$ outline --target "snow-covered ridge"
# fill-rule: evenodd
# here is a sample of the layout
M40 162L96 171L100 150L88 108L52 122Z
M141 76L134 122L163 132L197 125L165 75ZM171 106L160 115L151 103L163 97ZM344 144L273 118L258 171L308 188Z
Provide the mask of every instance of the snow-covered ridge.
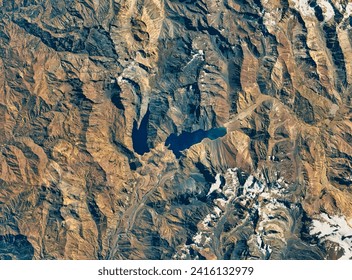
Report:
M216 180L216 182L212 184L210 189L207 195L209 195L213 192L219 190L221 185L221 179L220 174L217 174L215 178Z
M187 259L190 248L199 252L206 250L211 253L213 245L219 242L214 240L214 233L219 224L222 219L226 219L226 215L234 211L231 205L234 203L238 203L244 206L248 204L253 206L248 208L248 213L241 223L246 224L251 223L256 212L259 215L258 222L254 232L248 241L251 245L251 254L259 258L268 259L272 252L272 248L267 238L275 238L275 234L265 233L268 229L273 228L273 222L276 223L274 215L279 210L281 214L286 212L284 205L276 200L275 196L280 196L282 191L288 186L281 177L269 190L267 185L260 179L252 175L246 175L237 168L230 168L225 173L216 175L215 182L211 186L206 196L213 197L213 205L208 214L197 225L198 231L192 238L193 243L188 245L184 244L173 258L178 259ZM241 185L239 177L246 178Z
M323 212L317 219L313 220L313 223L310 232L311 235L315 235L323 241L327 240L335 243L339 245L344 251L344 255L340 258L345 260L352 259L352 227L349 226L345 218L341 216L329 216Z
M307 0L291 0L289 5L298 11L299 11L302 16L305 17L315 17L315 15L314 8L309 5L309 1ZM335 14L334 8L329 0L317 0L316 3L321 9L324 17L324 22L328 22L334 18ZM352 2L346 4L341 1L336 1L334 4L336 9L341 13L344 15L344 19L347 19L351 14L352 16Z
M215 182L211 185L207 194L209 201L209 211L197 225L197 231L191 238L191 243L181 245L173 259L187 259L194 258L194 254L190 255L190 251L195 251L214 259L218 257L219 253L216 248L228 239L239 240L237 235L243 228L252 228L246 234L246 245L251 259L266 259L275 258L280 250L285 250L287 236L296 236L301 227L300 217L303 211L299 203L290 202L288 191L292 186L281 177L269 183L264 178L262 173L249 175L236 168L232 168L215 176ZM324 213L313 218L311 226L306 233L319 238L321 244L329 248L330 244L324 244L325 241L333 242L336 246L336 253L341 254L343 252L341 259L352 259L352 228L342 216L329 216ZM225 233L223 226L226 222L229 226ZM309 250L309 246L315 245L308 243L304 246Z
M345 18L350 17L348 16L352 15L352 2L351 2L347 4L345 11Z
M308 16L315 17L314 9L310 7L309 3L308 5L308 0L291 0L292 3L294 8L298 11L304 16Z
M325 21L328 21L332 19L335 15L334 9L333 8L329 1L325 0L317 0L317 3L322 9Z

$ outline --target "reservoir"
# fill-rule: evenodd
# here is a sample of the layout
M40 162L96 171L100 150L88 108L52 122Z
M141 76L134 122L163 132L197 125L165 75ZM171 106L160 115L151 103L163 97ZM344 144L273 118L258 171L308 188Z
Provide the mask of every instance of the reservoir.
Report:
M148 139L148 126L150 113L149 108L148 109L141 122L139 128L136 121L134 121L132 133L132 138L134 151L141 155L150 151L147 141Z
M206 131L204 130L199 130L192 132L182 132L180 135L172 134L166 139L165 145L172 151L178 159L181 155L181 151L185 150L189 148L193 145L201 142L203 139L208 138L211 140L214 140L218 138L226 135L227 131L223 126L219 128L214 128Z

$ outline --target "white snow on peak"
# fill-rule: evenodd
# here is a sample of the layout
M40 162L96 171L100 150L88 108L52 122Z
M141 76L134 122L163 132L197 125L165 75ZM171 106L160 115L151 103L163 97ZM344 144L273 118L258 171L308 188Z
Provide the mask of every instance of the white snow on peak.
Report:
M266 12L263 17L264 23L268 29L269 29L276 26L277 23L275 18L272 13L268 12Z
M294 8L300 12L301 14L302 15L307 16L311 16L315 17L314 9L309 6L308 1L309 0L290 0L293 2Z
M193 242L194 240L196 244L200 244L202 239L202 234L203 233L199 232L193 237Z
M213 229L217 226L220 221L223 221L225 215L230 209L226 206L236 201L244 205L249 201L253 211L258 211L259 221L257 228L258 232L253 237L257 244L255 244L258 250L266 258L272 253L271 241L263 233L269 222L275 218L275 214L282 209L287 207L277 200L277 198L282 190L288 185L282 177L279 180L282 185L277 182L272 186L267 186L264 182L264 175L260 174L256 174L256 176L250 175L240 171L236 168L229 168L226 172L215 176L215 183L212 184L208 192L208 195L215 192L220 196L213 199L213 207L208 209L211 211L197 224L198 231L192 238L193 242L192 246L196 246L196 248L212 248ZM246 178L245 182L241 184L240 178ZM184 257L180 252L178 256ZM237 190L243 190L241 193ZM224 179L223 186L221 184Z
M225 209L227 204L228 204L228 201L222 198L218 198L214 200L214 203L220 207L220 208Z
M216 215L216 217L220 217L220 216L222 212L222 211L219 207L215 206L213 210Z
M218 174L217 174L215 178L216 180L216 182L212 184L210 189L207 195L209 195L213 192L219 190L221 185L221 178L220 176L222 175Z
M256 235L257 243L258 247L261 248L262 246L262 244L263 242L261 237L260 234L258 234Z
M204 228L208 228L209 224L210 223L212 219L211 214L207 214L207 216L202 220L201 224L202 224Z
M323 240L328 240L332 242L337 243L344 251L344 255L339 259L346 259L344 260L352 259L352 227L349 226L345 218L341 216L336 215L331 217L324 213L322 213L319 218L314 220L311 228L310 229L310 235L316 235Z
M324 0L317 0L317 3L322 9L325 21L328 21L333 18L335 14L334 10L332 6L329 2L330 1Z
M203 59L204 61L204 59L203 55L204 57L204 51L202 50L198 50L198 52L194 54L193 55L191 61L189 63L195 59L195 58L200 57L202 61Z
M348 3L345 9L345 15L344 17L346 18L350 16L351 14L352 16L352 2Z
M265 199L271 199L271 194L267 192L264 192L260 194L260 198L261 197Z
M258 182L254 182L254 177L251 175L250 175L243 186L244 192L244 194L249 196L249 197L253 198L258 194L263 192L264 186L260 183L257 181Z
M190 64L196 59L199 58L203 61L204 61L204 51L202 50L198 50L198 52L194 54L193 54L191 59L183 68L183 69L187 67Z
M247 179L244 185L243 186L244 189L248 189L253 183L254 178L251 174Z
M210 238L212 237L206 236L205 238L204 245L206 245L210 243L212 239Z
M269 255L272 251L271 247L270 246L270 245L264 243L261 235L260 234L256 234L257 244L258 247L264 256L266 256L269 252Z

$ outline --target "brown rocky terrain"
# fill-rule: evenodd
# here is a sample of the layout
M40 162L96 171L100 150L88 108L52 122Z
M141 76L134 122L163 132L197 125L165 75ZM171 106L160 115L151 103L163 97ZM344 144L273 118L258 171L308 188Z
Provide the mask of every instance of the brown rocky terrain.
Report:
M352 2L344 0L42 0L0 0L0 259L335 259L352 258Z

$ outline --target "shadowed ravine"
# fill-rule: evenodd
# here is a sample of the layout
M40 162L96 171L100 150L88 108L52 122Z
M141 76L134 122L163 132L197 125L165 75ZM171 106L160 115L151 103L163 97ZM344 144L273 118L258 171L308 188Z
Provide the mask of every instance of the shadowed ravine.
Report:
M229 0L225 1L203 0L69 0L0 0L0 259L105 259L118 260L141 259L184 259L188 260L247 259L352 259L352 172L352 4L350 0Z

